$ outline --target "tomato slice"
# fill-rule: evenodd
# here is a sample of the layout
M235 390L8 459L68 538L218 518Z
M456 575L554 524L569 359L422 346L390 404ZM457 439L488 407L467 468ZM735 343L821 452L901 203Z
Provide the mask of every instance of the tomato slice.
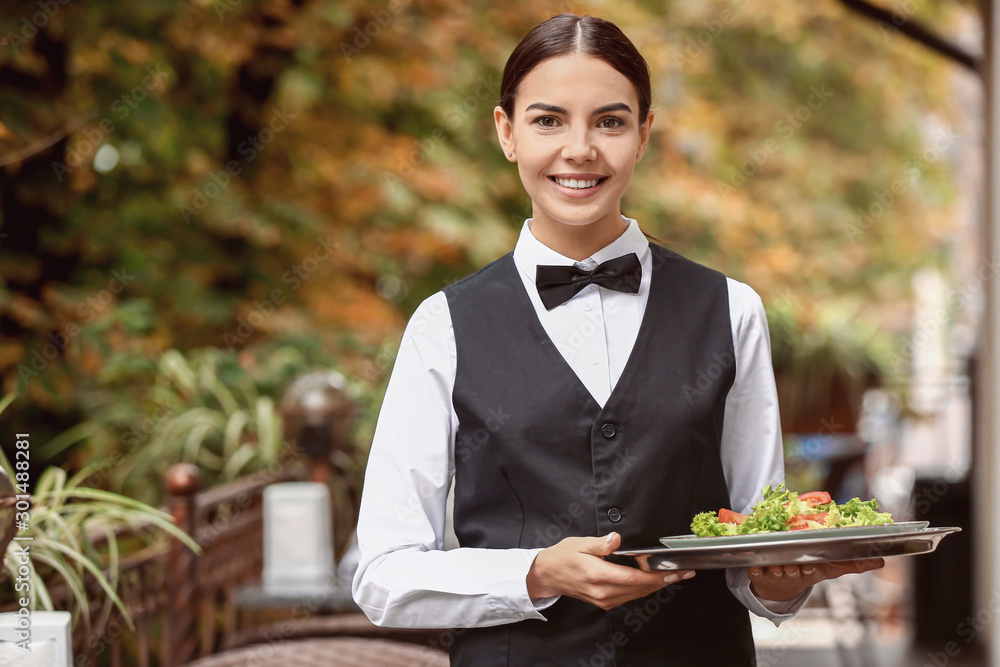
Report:
M815 491L798 495L799 500L807 503L813 507L829 503L832 499L830 493L823 491Z
M726 523L741 524L747 520L748 516L728 509L724 508L720 509L718 514L720 523Z
M798 530L822 527L826 525L827 512L820 512L813 514L797 514L789 519L786 525L787 530Z

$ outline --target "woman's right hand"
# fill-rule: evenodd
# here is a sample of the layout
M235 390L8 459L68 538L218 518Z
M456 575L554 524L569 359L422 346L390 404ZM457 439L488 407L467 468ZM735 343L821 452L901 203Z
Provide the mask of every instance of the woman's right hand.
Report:
M694 571L651 572L605 561L603 557L619 549L621 538L619 534L613 532L604 537L569 537L539 552L532 564L526 579L528 593L533 600L565 595L579 599L607 610L614 608L631 600L646 596L666 586L694 576Z

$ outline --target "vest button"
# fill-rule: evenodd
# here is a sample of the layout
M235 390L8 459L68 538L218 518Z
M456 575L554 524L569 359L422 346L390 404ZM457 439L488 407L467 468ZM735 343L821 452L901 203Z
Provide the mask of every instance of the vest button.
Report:
M613 523L617 523L621 521L622 517L621 511L617 508L610 508L607 513L608 519Z
M606 438L610 439L614 437L616 433L616 428L613 424L609 423L605 423L602 427L602 433Z

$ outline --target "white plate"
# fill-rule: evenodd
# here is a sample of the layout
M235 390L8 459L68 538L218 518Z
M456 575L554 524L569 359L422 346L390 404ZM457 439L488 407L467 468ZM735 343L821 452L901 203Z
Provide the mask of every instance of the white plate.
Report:
M837 539L850 536L879 536L924 529L930 524L926 521L910 521L878 526L863 526L832 528L823 528L768 532L743 535L701 537L692 534L666 537L658 539L664 546L674 548L682 547L736 545L776 542L790 540L800 540L806 537L813 539Z

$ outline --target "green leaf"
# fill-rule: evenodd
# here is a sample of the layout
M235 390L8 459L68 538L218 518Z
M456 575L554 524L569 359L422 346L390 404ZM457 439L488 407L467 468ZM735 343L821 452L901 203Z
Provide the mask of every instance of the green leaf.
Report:
M46 564L58 573L62 578L76 602L76 610L78 615L82 615L88 636L91 632L90 615L86 613L79 614L80 611L88 609L88 598L83 579L79 572L67 564L65 560L54 554L50 556L43 548L32 552L31 559ZM48 600L50 609L52 600Z
M93 576L97 583L114 602L126 621L130 629L134 630L134 626L125 606L100 569L86 557L70 548L63 545L56 541L47 539L43 537L36 537L35 544L39 544L62 553L68 558L77 563ZM89 618L89 613L83 615Z
M51 460L70 447L91 437L104 428L99 424L90 421L81 423L62 432L38 450L38 460L43 461Z

